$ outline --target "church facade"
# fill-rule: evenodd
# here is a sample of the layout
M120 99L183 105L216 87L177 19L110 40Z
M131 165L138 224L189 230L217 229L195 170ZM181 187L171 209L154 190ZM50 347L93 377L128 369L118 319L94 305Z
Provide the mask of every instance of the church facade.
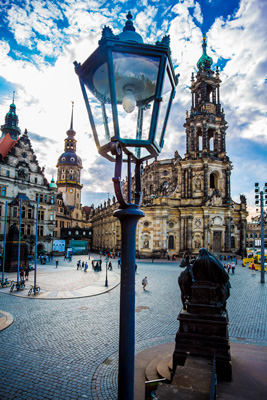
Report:
M142 178L143 199L141 208L146 214L138 223L136 243L137 256L144 257L163 257L175 255L197 254L200 248L204 247L216 254L233 252L242 255L246 254L246 221L247 213L245 196L240 195L240 203L234 202L231 197L231 188L230 181L232 166L226 151L226 136L227 124L223 109L220 102L220 80L218 67L215 72L211 68L213 62L206 52L206 39L203 37L203 53L197 64L198 70L196 76L192 73L191 84L192 102L190 111L186 113L185 127L186 135L186 152L183 159L176 150L173 158L165 160L156 160L144 167ZM93 245L96 249L115 251L120 247L120 230L119 225L112 216L114 204L105 204L93 211L92 224L94 232ZM105 226L104 231L100 226Z

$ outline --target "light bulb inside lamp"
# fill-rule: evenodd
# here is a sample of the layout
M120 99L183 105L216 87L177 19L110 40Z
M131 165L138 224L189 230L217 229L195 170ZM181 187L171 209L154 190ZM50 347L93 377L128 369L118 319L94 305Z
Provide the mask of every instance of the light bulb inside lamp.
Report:
M136 106L136 102L135 98L133 94L133 90L131 88L127 88L125 91L125 96L123 97L122 104L123 107L126 112L129 113L133 112Z

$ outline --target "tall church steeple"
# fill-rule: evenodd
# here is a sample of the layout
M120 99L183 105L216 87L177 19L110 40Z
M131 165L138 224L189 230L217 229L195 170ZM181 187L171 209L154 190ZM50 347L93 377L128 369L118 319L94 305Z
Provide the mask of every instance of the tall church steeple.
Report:
M2 136L3 138L8 132L10 135L12 140L17 140L21 132L20 128L18 126L18 117L16 113L16 107L14 103L14 93L16 92L13 92L13 101L8 112L5 117L5 124L1 126Z
M74 207L81 205L81 190L83 186L80 182L80 173L83 167L81 158L76 154L76 145L77 141L75 138L76 133L73 128L73 112L74 104L72 101L72 107L70 129L66 132L68 137L64 139L65 144L64 147L64 151L58 159L57 166L58 170L57 177L57 184L58 190L62 193L64 202L67 206Z
M187 117L184 125L186 129L186 138L187 142L186 153L186 158L190 158L194 159L212 156L219 159L224 159L226 156L226 145L225 140L227 124L224 118L224 114L220 102L220 85L221 81L219 75L219 70L217 66L215 73L211 68L213 61L211 57L207 55L207 42L204 34L202 46L202 55L197 64L198 69L196 77L192 73L191 83L192 103L190 113Z

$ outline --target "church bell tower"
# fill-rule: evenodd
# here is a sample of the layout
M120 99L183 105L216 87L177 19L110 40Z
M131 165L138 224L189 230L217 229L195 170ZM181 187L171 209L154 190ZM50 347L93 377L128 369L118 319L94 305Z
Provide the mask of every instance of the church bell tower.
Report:
M76 133L73 128L73 102L72 104L72 108L70 128L67 132L67 138L65 138L65 147L64 151L58 159L57 166L58 170L57 177L57 182L56 182L58 189L62 194L64 202L66 206L74 208L78 207L81 203L81 190L83 186L80 182L80 174L83 167L81 158L76 154L76 145L77 141L75 138Z
M227 123L225 120L224 111L221 107L220 100L220 80L218 66L214 72L211 68L213 61L211 57L207 55L207 44L205 35L204 34L202 46L202 55L197 64L198 70L196 76L192 73L191 83L192 103L190 113L187 112L186 119L184 126L186 130L186 147L185 160L198 160L204 164L203 166L205 171L204 182L204 201L210 194L210 189L218 189L218 185L216 185L216 180L219 173L214 174L210 173L210 162L214 161L224 177L223 190L220 188L223 193L223 203L230 201L230 175L232 167L226 152L226 137Z

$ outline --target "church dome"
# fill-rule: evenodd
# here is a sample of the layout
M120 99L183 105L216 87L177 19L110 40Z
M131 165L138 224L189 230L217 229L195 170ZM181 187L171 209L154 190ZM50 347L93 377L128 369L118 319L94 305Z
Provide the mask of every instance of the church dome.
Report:
M49 188L57 188L57 186L53 178L52 178L51 182L49 184Z
M68 164L69 165L77 166L82 168L82 161L81 159L76 153L72 152L64 151L66 152L62 153L58 159L57 166L62 165Z
M203 53L199 60L197 64L197 67L200 69L210 69L210 68L213 63L213 61L211 57L207 55L206 50L207 45L206 40L206 38L204 34L203 37L203 44L202 42Z

